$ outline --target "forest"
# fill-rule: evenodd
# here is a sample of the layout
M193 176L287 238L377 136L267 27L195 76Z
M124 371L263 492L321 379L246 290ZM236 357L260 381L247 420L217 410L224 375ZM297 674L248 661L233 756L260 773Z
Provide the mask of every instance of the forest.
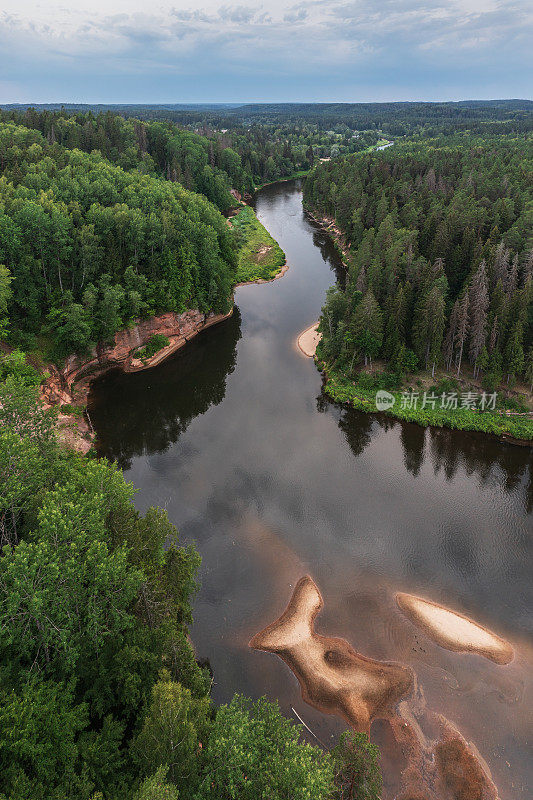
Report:
M322 313L322 357L344 375L355 375L362 362L366 365L378 358L386 363L390 387L400 384L403 375L422 369L434 374L439 367L456 377L466 373L492 392L503 381L508 386L520 381L533 384L533 345L532 154L531 141L524 137L456 135L452 137L407 141L378 153L340 159L318 165L308 177L304 189L305 206L330 224L336 222L344 245L349 273L346 291L331 289Z
M167 118L159 120L124 117L110 111L69 113L65 110L37 110L31 107L24 111L0 110L0 120L39 130L49 142L89 152L97 150L104 156L125 169L133 169L182 184L186 188L203 194L223 211L233 205L228 189L233 187L241 194L250 194L258 184L285 178L309 170L316 160L360 151L377 143L381 135L376 130L354 131L344 123L336 123L330 131L314 122L304 119L283 123L260 123L252 126L223 121L216 125L209 115L183 128Z
M31 106L24 112L0 110L0 121L26 127L40 132L49 144L58 144L68 149L78 149L88 153L95 151L124 170L132 170L182 184L186 189L200 193L222 210L230 208L233 202L228 189L234 188L241 192L253 189L249 175L243 170L239 156L225 144L190 132L167 120L149 121L127 118L111 112L70 114L65 111L38 111Z
M353 130L380 130L387 135L398 136L423 132L427 135L448 134L463 130L479 133L502 133L501 125L505 124L506 132L524 132L532 128L533 101L521 99L504 99L500 100L465 100L454 102L327 103L190 104L134 105L43 104L36 108L45 111L58 111L65 110L69 113L101 113L108 110L115 114L147 120L169 120L185 127L207 124L219 129L225 128L302 123L313 124L323 131L343 123ZM2 106L9 113L19 113L27 109L28 105L12 104Z
M57 445L54 409L43 410L37 395L41 377L17 354L0 356L0 757L0 799L5 800L224 800L288 800L333 800L361 787L369 788L368 799L377 800L381 785L377 750L363 734L344 735L331 753L301 741L301 729L282 716L276 703L237 696L228 704L215 707L209 697L212 679L208 666L197 664L188 635L200 557L194 546L183 546L165 512L155 507L140 515L132 505L133 487L125 481L120 470L105 459L85 458Z
M163 311L178 311L195 307L205 312L228 310L236 272L236 249L231 230L217 208L202 196L184 188L181 184L112 163L97 151L89 153L48 142L39 131L9 123L0 125L0 262L3 266L3 307L8 303L12 342L26 349L39 349L58 361L73 352L84 354L95 342L111 340L115 332L133 319Z
M212 677L208 664L197 662L188 634L201 557L193 545L184 546L165 512L155 507L140 515L133 505L134 490L116 466L91 454L86 458L59 444L56 432L58 407L44 408L38 395L44 372L35 370L36 354L60 364L70 353L84 353L135 319L167 310L227 311L238 269L259 270L276 271L285 257L248 208L233 230L220 212L236 202L229 193L241 168L238 154L223 145L218 167L217 148L205 138L170 124L146 124L109 115L96 119L26 114L0 124L0 800L252 800L267 796L273 800L335 800L364 787L377 799L381 785L378 751L364 735L344 735L331 753L305 742L302 729L283 716L275 703L238 696L218 707L210 699ZM268 249L269 262L252 264L255 247Z

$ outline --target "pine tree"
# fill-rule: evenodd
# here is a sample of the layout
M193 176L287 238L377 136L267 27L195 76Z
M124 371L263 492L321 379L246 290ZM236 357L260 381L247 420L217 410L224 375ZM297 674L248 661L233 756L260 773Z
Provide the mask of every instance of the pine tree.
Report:
M515 255L512 263L508 271L507 277L505 283L505 292L508 296L513 294L516 290L518 285L519 263L518 255Z
M509 269L509 263L510 253L504 242L502 240L497 246L494 258L492 270L493 284L495 285L500 280L505 283Z
M523 337L523 327L519 319L513 326L507 342L504 355L505 359L505 367L507 374L507 383L515 379L517 375L521 373L524 363L524 355L522 343Z
M443 353L447 372L451 369L452 360L454 355L458 324L459 314L459 309L461 304L461 300L457 299L454 304L450 316L450 320L443 347Z
M470 289L469 295L470 317L470 330L469 357L474 369L474 377L476 377L477 367L479 357L485 345L487 326L487 312L489 305L489 299L487 285L486 261L482 261L474 275Z
M415 320L413 332L416 349L420 360L424 360L426 370L430 362L432 366L432 376L434 376L436 364L440 353L445 325L445 300L441 285L437 280L433 285L425 297L420 307L418 316Z
M457 319L457 325L455 337L455 346L457 350L456 360L457 366L457 375L460 375L464 347L468 333L469 321L469 296L466 292L459 301Z
M364 357L366 367L369 358L371 364L372 358L377 356L381 347L383 335L383 318L378 304L372 292L368 291L356 308L353 318L352 334L359 351Z
M530 391L533 392L533 345L529 350L525 362L525 377L530 385Z

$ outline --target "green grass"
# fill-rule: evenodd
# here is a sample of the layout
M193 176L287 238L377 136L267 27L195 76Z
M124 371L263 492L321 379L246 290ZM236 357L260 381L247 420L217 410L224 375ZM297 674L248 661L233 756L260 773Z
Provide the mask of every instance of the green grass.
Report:
M231 220L239 241L238 269L236 278L237 282L245 282L260 279L269 280L275 277L285 263L285 254L268 232L258 220L252 208L245 205Z
M71 415L79 418L83 417L86 408L84 405L64 404L61 407L61 413L65 415Z
M300 178L304 177L311 171L308 169L296 171L289 175L278 178L272 181L270 181L260 184L255 185L255 192L262 188L266 186L274 184L274 183L283 182Z
M533 419L522 417L507 417L491 411L480 412L460 407L452 410L438 408L438 402L435 408L402 408L402 391L389 389L395 400L394 405L384 413L399 419L414 422L423 426L447 427L453 429L478 431L533 442ZM363 388L334 370L326 370L323 362L319 362L318 367L323 370L326 378L324 389L327 395L336 402L349 404L356 409L368 413L376 413L377 409L375 404L376 388Z

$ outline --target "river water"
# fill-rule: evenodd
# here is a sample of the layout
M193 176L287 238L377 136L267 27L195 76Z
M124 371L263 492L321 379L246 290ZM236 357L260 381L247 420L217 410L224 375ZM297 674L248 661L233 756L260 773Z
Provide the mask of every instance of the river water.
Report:
M531 449L505 444L482 435L423 428L334 406L322 395L320 374L295 346L296 335L317 319L327 289L343 272L331 241L303 214L300 182L296 181L267 186L255 197L257 215L285 251L290 268L284 277L269 284L238 287L234 317L203 333L159 368L135 374L109 373L94 384L90 402L100 453L118 462L138 489L136 504L141 511L152 505L164 506L184 541L195 541L203 559L192 636L199 657L208 659L214 674L213 698L223 703L235 692L278 699L285 714L294 718L293 708L326 746L345 725L303 703L293 674L276 656L248 649L249 638L282 612L299 577L310 573L320 588L325 605L317 623L318 632L346 638L358 652L376 659L397 660L412 667L428 706L449 718L476 747L489 766L503 800L526 797L533 784L532 729L533 667L532 646L533 622L532 543L533 463ZM501 667L477 655L454 653L437 646L402 615L393 598L397 590L420 595L471 616L511 642L517 655L511 664ZM373 732L380 742L379 723Z

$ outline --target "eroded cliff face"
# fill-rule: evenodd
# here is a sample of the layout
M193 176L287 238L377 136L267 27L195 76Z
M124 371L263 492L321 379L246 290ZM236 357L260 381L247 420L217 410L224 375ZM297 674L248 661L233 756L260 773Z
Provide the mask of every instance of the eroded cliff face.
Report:
M160 363L204 329L232 315L233 308L226 314L205 314L197 310L189 310L180 314L170 312L143 320L139 320L129 327L116 333L111 344L98 344L87 358L71 355L60 370L51 364L48 368L49 376L41 387L41 400L45 406L82 405L86 403L91 381L113 368L121 368L128 372L132 372L150 368ZM59 438L82 453L90 449L94 436L89 418L60 413L58 425ZM160 350L151 358L144 361L135 357L135 352L157 334L163 334L169 341L169 345Z

